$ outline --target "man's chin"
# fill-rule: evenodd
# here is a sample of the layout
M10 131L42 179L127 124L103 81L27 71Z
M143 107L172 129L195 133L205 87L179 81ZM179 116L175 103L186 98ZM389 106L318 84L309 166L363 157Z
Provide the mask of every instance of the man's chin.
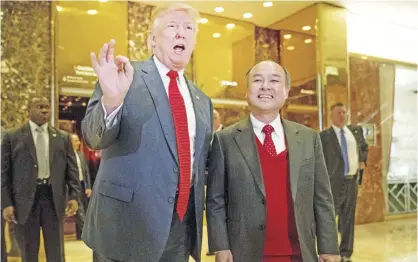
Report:
M184 69L187 65L189 62L190 58L176 57L172 59L170 59L174 67L177 68Z

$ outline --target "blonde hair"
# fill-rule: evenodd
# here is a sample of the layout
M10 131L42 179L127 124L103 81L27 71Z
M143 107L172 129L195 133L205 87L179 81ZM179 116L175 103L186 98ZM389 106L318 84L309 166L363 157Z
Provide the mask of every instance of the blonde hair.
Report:
M187 13L192 19L194 23L195 27L195 33L199 32L198 31L198 22L200 18L200 15L198 11L192 7L188 5L180 3L173 3L168 5L156 7L153 11L151 15L151 22L149 26L148 33L147 41L148 51L153 54L153 49L152 42L153 34L158 25L159 19L160 18L165 15L172 12L179 11L183 11Z

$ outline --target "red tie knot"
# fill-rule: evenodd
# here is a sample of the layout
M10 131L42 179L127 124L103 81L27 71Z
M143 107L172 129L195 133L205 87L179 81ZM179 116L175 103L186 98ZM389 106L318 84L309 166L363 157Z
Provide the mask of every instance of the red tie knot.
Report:
M178 78L178 72L176 71L170 70L167 74L167 75L170 79L174 79L174 80Z
M262 132L266 134L268 136L269 136L273 133L271 132L274 132L274 128L270 125L265 125L262 130Z

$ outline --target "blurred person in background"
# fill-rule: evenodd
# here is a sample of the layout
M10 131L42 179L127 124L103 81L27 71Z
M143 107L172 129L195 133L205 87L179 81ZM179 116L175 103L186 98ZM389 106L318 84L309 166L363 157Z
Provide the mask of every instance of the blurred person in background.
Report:
M21 252L22 262L29 262L38 261L38 257L40 241L40 227L42 229L47 262L65 262L64 247L64 219L66 207L73 215L77 211L78 205L77 201L80 189L76 161L69 135L54 128L49 123L51 109L48 98L40 96L32 96L29 101L29 121L24 125L5 134L1 145L1 194L1 202L4 218L7 222L15 224L16 236ZM67 201L67 187L68 191L69 201Z
M341 235L340 252L343 262L352 262L351 257L353 253L354 242L355 214L358 189L358 183L360 175L365 167L367 161L368 147L364 137L362 127L347 125L347 111L346 106L342 103L337 103L331 106L331 116L332 126L320 133L325 160L331 184L335 208L335 212L338 216L338 229Z
M71 136L71 140L75 154L76 158L78 174L80 182L81 187L79 199L79 206L78 210L76 214L76 239L80 241L85 219L85 212L88 206L88 200L91 196L92 192L92 187L91 180L88 163L84 154L80 150L81 143L78 135L72 132Z

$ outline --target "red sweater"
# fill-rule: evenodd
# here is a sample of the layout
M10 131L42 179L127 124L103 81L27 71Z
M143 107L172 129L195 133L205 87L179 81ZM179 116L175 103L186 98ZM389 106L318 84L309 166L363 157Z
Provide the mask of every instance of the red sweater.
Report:
M266 199L267 219L264 252L264 256L276 256L280 257L276 261L292 261L291 256L300 254L300 249L294 215L293 201L290 188L289 168L288 157L288 151L286 150L273 157L264 149L260 141L257 138L257 144L263 175L266 194Z

